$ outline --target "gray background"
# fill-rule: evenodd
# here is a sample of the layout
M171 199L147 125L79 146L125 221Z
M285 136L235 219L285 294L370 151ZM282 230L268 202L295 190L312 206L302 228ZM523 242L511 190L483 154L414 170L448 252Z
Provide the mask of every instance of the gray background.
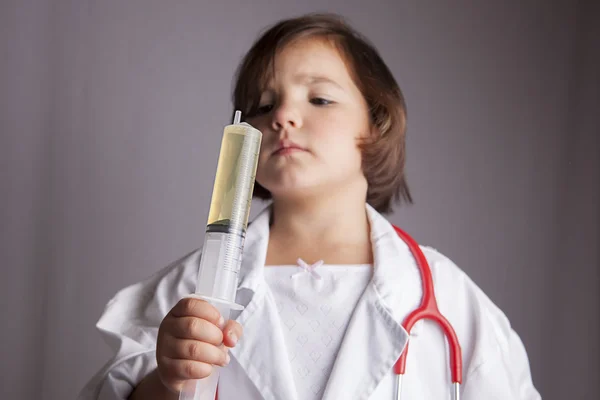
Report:
M600 350L599 207L600 11L598 1L428 1L334 0L325 5L324 1L133 1L49 1L3 0L0 7L0 116L1 342L0 399L71 399L110 355L93 327L108 299L122 287L140 280L201 244L223 126L229 122L232 74L240 58L262 28L278 19L310 11L336 11L346 16L377 45L403 89L409 106L408 179L417 204L397 211L391 218L419 240L444 252L466 271L507 314L528 348L534 381L545 399L598 399ZM255 202L253 214L262 206Z

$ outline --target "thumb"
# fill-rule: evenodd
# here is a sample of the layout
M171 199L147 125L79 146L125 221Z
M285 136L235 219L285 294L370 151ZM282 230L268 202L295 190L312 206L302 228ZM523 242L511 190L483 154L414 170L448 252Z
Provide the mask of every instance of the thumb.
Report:
M241 326L238 322L233 320L228 320L223 328L223 344L227 347L231 348L235 346L241 337L243 330Z

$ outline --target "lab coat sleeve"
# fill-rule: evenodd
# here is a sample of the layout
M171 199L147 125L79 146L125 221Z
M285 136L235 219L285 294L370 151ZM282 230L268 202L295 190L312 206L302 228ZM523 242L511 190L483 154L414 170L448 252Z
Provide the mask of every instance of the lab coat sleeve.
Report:
M441 298L440 309L453 316L452 324L462 336L463 373L462 400L537 400L542 399L532 381L529 361L525 346L504 312L458 267L450 259L433 249L425 247L424 249L433 268L436 290Z
M479 288L472 284L470 289L474 292L478 305L478 318L482 334L480 338L481 342L477 345L479 354L472 358L480 361L476 365L472 365L466 372L466 378L463 383L463 399L468 400L478 400L482 399L493 400L537 400L541 398L532 381L528 356L524 345L518 334L512 327L508 318Z
M542 398L533 384L528 359L524 345L516 333L511 330L507 349L499 348L496 356L486 361L470 372L463 388L463 398L467 400L483 399L496 400L505 399L518 400L538 400Z
M78 396L78 400L117 400L126 399L145 376L156 368L156 340L160 323L173 306L183 297L193 292L198 269L199 251L195 251L166 267L148 279L120 290L107 304L96 326L102 338L109 346L113 354L109 360L85 386Z

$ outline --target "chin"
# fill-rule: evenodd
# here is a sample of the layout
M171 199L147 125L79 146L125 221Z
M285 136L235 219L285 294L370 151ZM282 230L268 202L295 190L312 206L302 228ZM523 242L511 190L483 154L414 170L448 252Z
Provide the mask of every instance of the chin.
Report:
M307 193L307 189L299 187L293 186L280 187L282 186L272 189L268 189L273 197L281 197L279 198L288 197L300 197Z
M292 198L299 199L317 194L321 194L327 191L327 184L317 184L313 183L311 184L278 185L274 186L270 189L267 188L271 193L273 197L284 198Z

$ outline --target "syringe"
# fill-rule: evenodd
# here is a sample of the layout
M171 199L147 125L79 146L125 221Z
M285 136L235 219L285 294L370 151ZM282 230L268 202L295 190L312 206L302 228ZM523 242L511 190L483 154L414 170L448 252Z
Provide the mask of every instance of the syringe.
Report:
M240 310L244 308L235 303L236 292L245 236L251 203L262 136L261 132L246 123L241 123L241 112L236 110L233 123L225 127L221 145L208 220L201 256L196 291L191 297L199 298L207 301L217 308L225 320L229 319L231 310ZM179 400L215 400L219 371L217 366L213 366L213 373L205 379L187 381L179 395Z

